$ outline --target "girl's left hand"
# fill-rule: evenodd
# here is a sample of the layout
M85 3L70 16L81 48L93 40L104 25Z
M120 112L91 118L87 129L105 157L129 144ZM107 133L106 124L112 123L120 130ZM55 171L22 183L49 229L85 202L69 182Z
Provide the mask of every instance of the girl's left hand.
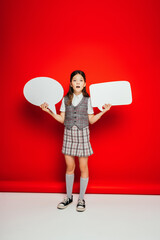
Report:
M101 107L104 108L102 112L104 113L108 111L111 107L113 105L109 104L106 104Z

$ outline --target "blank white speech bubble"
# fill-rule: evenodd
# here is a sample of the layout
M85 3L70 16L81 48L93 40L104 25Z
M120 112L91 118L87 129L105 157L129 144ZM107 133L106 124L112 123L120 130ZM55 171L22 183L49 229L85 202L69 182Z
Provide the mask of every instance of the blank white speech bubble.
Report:
M104 104L119 105L127 105L132 103L132 98L131 87L129 82L124 80L125 81L115 81L102 83L94 84L90 85L89 90L90 88L90 92L91 102L93 107L98 107L101 111L103 110L102 107Z
M56 111L55 104L57 103L62 99L64 91L62 86L60 83L53 79L48 77L37 77L32 79L26 83L23 89L23 93L26 99L31 103L37 106L40 106L42 103L47 102L49 105L49 109L51 109L56 115Z

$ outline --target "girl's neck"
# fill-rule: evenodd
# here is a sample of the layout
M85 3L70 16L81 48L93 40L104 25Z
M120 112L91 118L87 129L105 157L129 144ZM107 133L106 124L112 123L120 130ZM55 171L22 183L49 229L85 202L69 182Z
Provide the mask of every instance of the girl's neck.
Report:
M75 95L77 96L81 94L82 94L82 92L78 93L74 92Z

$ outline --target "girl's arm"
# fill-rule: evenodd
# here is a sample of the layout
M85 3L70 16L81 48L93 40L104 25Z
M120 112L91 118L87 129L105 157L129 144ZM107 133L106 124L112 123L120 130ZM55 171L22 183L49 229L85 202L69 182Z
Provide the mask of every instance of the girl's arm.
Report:
M63 124L64 122L65 116L65 112L61 112L60 114L56 114L51 111L48 107L48 105L46 102L42 104L41 103L40 108L42 108L43 111L45 111L51 115L54 119Z
M91 124L92 124L96 122L101 118L104 113L108 111L111 107L111 104L106 104L102 107L104 108L103 111L95 115L93 114L89 114L88 116L90 125Z
M54 119L63 124L64 122L65 116L65 112L60 112L62 113L58 114L53 113L49 108L49 112L48 112Z

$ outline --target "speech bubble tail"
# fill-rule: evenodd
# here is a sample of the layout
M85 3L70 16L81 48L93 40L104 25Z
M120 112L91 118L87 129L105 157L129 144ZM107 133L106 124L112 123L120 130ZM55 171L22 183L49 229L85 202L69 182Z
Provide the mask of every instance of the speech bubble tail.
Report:
M56 110L55 105L51 105L53 106L49 106L49 108L53 113L57 114Z
M98 108L100 111L104 111L103 110L102 106L98 106Z

